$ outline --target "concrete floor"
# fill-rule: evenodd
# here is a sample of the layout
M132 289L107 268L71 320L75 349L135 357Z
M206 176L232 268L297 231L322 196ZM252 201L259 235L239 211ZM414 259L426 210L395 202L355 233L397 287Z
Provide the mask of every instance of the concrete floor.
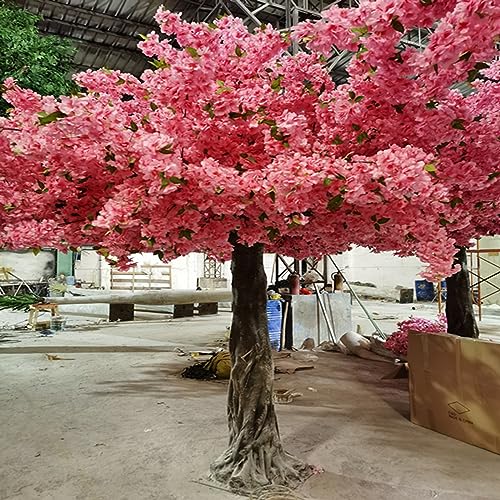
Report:
M181 379L177 373L191 361L174 353L176 347L189 351L221 345L231 318L228 313L213 317L114 324L73 326L50 337L40 337L37 332L9 331L0 344L0 415L3 445L0 450L0 499L105 500L224 500L238 497L204 484L209 463L224 449L227 438L225 408L226 382L205 382ZM305 483L300 491L305 497L318 500L347 499L387 500L412 499L500 499L500 456L410 424L408 420L408 397L406 380L380 380L391 366L333 353L321 353L313 370L277 376L276 387L294 389L304 395L290 404L277 407L283 441L289 451L326 470ZM4 313L2 320L7 323L19 320L15 313ZM390 314L381 303L379 316L397 316L398 310ZM65 359L50 362L45 353L56 354Z

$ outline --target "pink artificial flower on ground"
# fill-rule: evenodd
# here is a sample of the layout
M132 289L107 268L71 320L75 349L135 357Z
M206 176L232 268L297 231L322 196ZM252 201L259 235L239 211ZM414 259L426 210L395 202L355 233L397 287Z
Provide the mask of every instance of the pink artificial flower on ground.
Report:
M435 320L417 317L411 317L408 319L398 323L398 328L386 341L384 346L398 356L406 358L408 351L408 336L410 331L414 331L422 333L437 334L447 333L447 322L445 314L440 314Z

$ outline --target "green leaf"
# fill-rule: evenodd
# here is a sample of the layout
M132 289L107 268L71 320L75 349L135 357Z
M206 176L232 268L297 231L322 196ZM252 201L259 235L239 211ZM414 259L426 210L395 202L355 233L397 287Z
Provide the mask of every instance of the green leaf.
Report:
M98 247L100 248L96 249L96 252L103 256L105 258L109 257L110 253L108 249L104 247Z
M358 47L358 49L356 53L356 58L359 59L361 58L362 54L363 54L369 51L368 50L365 45L361 44L359 44Z
M276 192L274 188L273 188L269 190L267 194L271 199L273 203L275 202L276 198Z
M151 102L150 105L151 110L154 111L158 109L160 107L153 102Z
M186 47L185 49L188 54L195 59L200 58L200 55L196 49L192 47Z
M150 248L154 246L156 241L154 237L147 237L145 240L147 244Z
M39 247L34 247L30 248L31 251L35 256L39 254L41 250L41 248Z
M170 64L163 60L155 60L157 59L150 61L150 65L151 63L155 68L160 69L168 69L172 66Z
M436 176L437 172L436 165L432 163L431 163L424 165L424 170L430 174L434 176Z
M169 143L171 144L168 144L159 149L158 152L162 153L163 154L173 154L174 152L174 150L172 148L173 144Z
M258 217L261 222L264 222L264 220L268 219L268 215L264 212L263 212L258 216L260 217Z
M4 211L8 213L12 211L16 208L13 204L9 203L8 204L4 204L3 207Z
M281 84L283 79L283 75L279 75L276 79L272 80L271 85L271 89L276 92L278 92L282 89Z
M338 134L337 134L333 140L332 139L332 144L335 145L340 145L344 142Z
M156 250L152 253L157 256L158 256L159 259L163 261L164 259L164 252L160 250Z
M259 122L259 123L264 124L271 126L276 126L276 121L271 119L264 119Z
M43 126L49 124L58 120L59 119L67 117L68 115L58 110L49 114L45 113L47 112L42 112L38 113L38 115L39 125Z
M129 129L133 131L134 132L138 131L138 125L133 121L131 121L130 124Z
M114 153L110 150L107 148L108 149L104 158L105 161L107 162L111 161L115 161L116 158Z
M392 18L391 22L391 26L397 31L401 33L403 33L405 32L405 28L404 27L397 16L396 16Z
M461 130L465 130L464 121L464 119L456 118L458 119L454 119L451 123L451 127L455 129Z
M472 52L471 51L467 51L465 52L464 52L459 56L458 61L465 61L469 60L472 54Z
M114 173L117 171L117 167L116 167L112 165L106 165L106 170L113 174Z
M351 27L350 30L360 38L365 36L369 35L369 31L367 26L362 26L358 27Z
M404 111L405 106L406 108L406 103L401 103L393 105L393 107L397 113L402 114Z
M333 211L338 210L342 205L344 201L344 198L342 194L339 194L329 199L327 206L327 210Z
M488 181L491 181L498 177L500 177L500 171L498 171L491 173L488 177Z
M272 227L268 227L266 228L268 237L270 241L274 241L279 235L280 233L279 229Z
M216 195L220 195L221 194L224 192L224 188L219 186L217 186L214 191Z
M333 179L332 179L328 177L326 177L323 182L323 184L325 187L329 187L333 182Z
M425 6L427 6L432 5L433 1L434 0L420 0L420 3Z
M175 176L171 176L169 179L169 181L173 184L180 185L178 184L183 184L183 185L187 184L187 181L183 178Z
M163 189L167 187L170 183L170 181L166 176L164 172L160 172L159 174L161 182L161 189Z
M237 45L235 49L235 53L237 57L244 57L246 55L246 51L244 51L241 47Z
M30 306L44 302L43 298L37 295L31 294L24 294L22 295L17 295L13 296L9 295L4 295L0 296L0 310L9 309L16 311L20 311L29 312Z
M380 218L379 218L377 222L378 222L379 225L382 225L390 221L390 218L386 217L382 217Z
M362 144L365 140L369 139L369 137L367 133L365 132L361 132L356 138L356 140L358 144Z
M315 95L315 93L313 85L311 81L307 79L304 79L303 82L304 87L307 93L312 94L310 95Z
M429 109L436 109L439 103L438 102L434 100L431 100L427 102L425 106Z
M194 231L189 229L181 229L179 232L179 236L180 238L184 238L190 240L192 240L192 236L194 233Z
M459 204L463 203L463 200L459 197L453 197L455 198L451 199L449 203L450 203L451 208L454 208Z
M214 109L212 103L207 103L203 108L204 111L207 111L211 119L215 117Z
M218 88L215 93L219 95L225 92L231 92L233 89L230 87L226 86L224 81L220 80L217 80L216 82L218 86Z
M449 224L450 224L450 220L449 222L446 218L442 217L439 219L439 223L441 226L445 226Z

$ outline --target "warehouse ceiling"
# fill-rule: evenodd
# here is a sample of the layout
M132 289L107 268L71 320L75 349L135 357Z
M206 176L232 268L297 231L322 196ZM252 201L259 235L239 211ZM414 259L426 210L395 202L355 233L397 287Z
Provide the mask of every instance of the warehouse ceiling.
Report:
M348 7L357 4L356 0L168 0L27 0L16 0L18 4L27 9L42 16L39 26L43 33L60 35L72 39L78 47L75 63L76 70L96 69L103 67L118 69L138 75L148 67L148 62L136 47L140 34L145 34L157 29L153 17L160 4L173 11L182 12L185 19L191 21L210 21L220 15L230 14L244 18L250 28L266 23L270 23L279 28L285 28L303 19L317 17L322 10L335 3L344 7Z

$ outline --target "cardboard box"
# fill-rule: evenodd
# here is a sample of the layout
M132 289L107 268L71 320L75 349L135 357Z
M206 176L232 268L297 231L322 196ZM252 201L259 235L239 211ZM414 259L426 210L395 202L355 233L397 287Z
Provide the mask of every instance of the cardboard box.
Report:
M458 337L451 335L420 334L411 332L409 336L408 360L410 375L410 406L412 422L454 438L500 454L500 343Z

